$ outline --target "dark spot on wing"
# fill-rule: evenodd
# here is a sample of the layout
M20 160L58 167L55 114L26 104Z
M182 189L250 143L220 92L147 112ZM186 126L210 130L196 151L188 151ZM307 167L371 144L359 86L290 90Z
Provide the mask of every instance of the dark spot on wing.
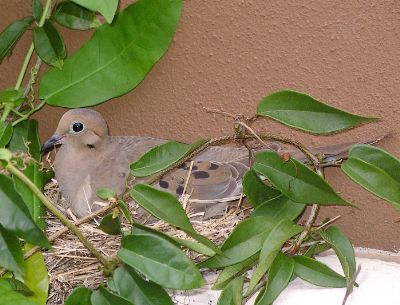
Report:
M165 188L165 189L169 187L169 183L167 181L161 180L159 181L159 185L161 188Z
M219 168L219 165L214 163L211 163L210 167L208 168L211 170L215 170Z
M181 185L177 187L176 192L178 195L182 195L183 193L184 187Z
M198 170L198 167L194 165L192 168L192 170Z
M189 170L189 166L188 168L187 163L184 163L180 165L177 167L180 169L186 170Z
M208 172L204 171L196 171L198 172L194 172L192 173L195 179L202 179L209 178L210 176Z

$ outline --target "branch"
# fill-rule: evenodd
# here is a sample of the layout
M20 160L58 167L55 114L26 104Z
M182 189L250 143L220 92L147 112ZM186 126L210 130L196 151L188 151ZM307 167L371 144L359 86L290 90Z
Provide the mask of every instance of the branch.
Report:
M106 270L111 268L111 262L97 250L93 244L86 238L75 224L67 219L53 204L36 186L32 181L23 174L20 170L10 163L7 164L5 168L8 172L17 177L38 197L49 211L55 216L74 234L75 234L82 243L91 253L95 257L102 263Z

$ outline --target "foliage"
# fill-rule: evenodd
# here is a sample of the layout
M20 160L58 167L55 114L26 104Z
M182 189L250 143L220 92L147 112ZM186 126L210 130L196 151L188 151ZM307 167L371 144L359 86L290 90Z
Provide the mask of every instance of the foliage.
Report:
M111 213L103 217L99 226L105 233L123 236L116 260L105 258L93 248L89 241L79 235L79 229L69 222L65 223L103 265L105 274L109 276L106 287L102 286L93 291L83 287L75 289L64 304L102 305L106 304L173 305L166 289L191 289L201 287L204 283L200 268L221 269L213 289L223 289L218 304L242 304L253 294L258 291L257 305L272 304L289 282L297 277L316 285L327 287L344 287L351 285L356 269L354 251L350 241L340 229L331 225L329 219L317 228L314 223L319 207L330 205L352 206L347 200L341 197L325 179L323 174L324 156L312 156L306 147L294 141L274 137L303 151L310 160L305 164L294 158L270 151L249 151L255 155L250 170L243 176L243 190L254 210L249 217L238 224L220 247L195 231L180 202L170 194L154 188L150 184L137 184L129 190L130 196L151 214L187 234L192 240L169 236L151 228L134 223L123 197L108 189L96 190L99 197L110 202ZM38 0L32 2L32 15L13 22L0 33L0 62L12 53L22 35L32 26L32 41L14 88L3 88L0 92L0 201L2 205L0 216L0 265L8 270L0 280L0 304L45 304L48 291L48 278L42 254L38 252L28 258L29 249L36 245L45 248L51 247L44 233L44 205L54 213L42 193L47 174L42 169L37 122L28 118L45 104L74 108L94 105L124 94L137 86L166 51L172 40L180 15L182 0L138 0L116 15L118 0L82 0L64 1L56 4L49 0L43 4ZM288 90L284 90L268 95L260 101L255 119L270 118L293 128L320 135L343 131L375 119L358 116L330 106L308 95ZM357 145L350 150L349 158L342 166L343 172L370 192L386 200L398 208L400 204L399 180L399 160L381 149L366 145ZM132 175L139 177L162 174L208 146L212 141L200 140L191 145L174 142L167 142L148 151L130 166ZM79 31L94 29L93 37L69 58L58 25ZM330 247L334 250L342 265L343 275L339 274L317 260L314 255ZM233 141L260 137L246 124L253 120L237 119ZM42 61L51 66L41 79L38 95L33 88ZM197 265L185 254L186 248L207 257ZM312 206L311 215L304 226L298 223L307 206ZM133 226L127 233L121 229L122 216ZM38 60L28 74L27 67L35 51ZM255 270L243 292L248 269ZM101 25L96 13L102 14L107 23ZM24 78L29 75L25 88L21 88ZM63 221L62 215L55 214ZM35 101L37 94L41 100Z

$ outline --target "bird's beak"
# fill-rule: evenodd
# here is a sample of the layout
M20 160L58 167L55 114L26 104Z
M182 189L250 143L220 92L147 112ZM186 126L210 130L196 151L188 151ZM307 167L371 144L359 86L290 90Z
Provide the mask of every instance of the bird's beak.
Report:
M53 149L56 145L60 144L60 141L63 139L64 135L55 134L49 138L42 146L41 149L41 153L43 154L47 153Z

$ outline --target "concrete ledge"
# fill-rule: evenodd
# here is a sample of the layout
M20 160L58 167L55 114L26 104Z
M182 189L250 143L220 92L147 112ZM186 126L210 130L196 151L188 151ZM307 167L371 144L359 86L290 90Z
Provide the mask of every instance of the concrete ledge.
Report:
M356 248L357 265L361 265L361 271L357 279L359 286L354 288L353 292L348 299L346 305L400 305L400 254L372 249ZM344 297L345 292L345 288L325 288L314 286L300 279L296 279L290 284L274 303L274 305L341 305ZM175 304L186 305L216 305L220 291L212 291L210 287L217 277L217 273L210 273L205 276L208 283L204 288L189 292L177 292L174 296ZM328 265L336 271L342 274L341 266L336 256L329 251L317 258L322 262ZM255 296L254 296L246 305L254 305Z

